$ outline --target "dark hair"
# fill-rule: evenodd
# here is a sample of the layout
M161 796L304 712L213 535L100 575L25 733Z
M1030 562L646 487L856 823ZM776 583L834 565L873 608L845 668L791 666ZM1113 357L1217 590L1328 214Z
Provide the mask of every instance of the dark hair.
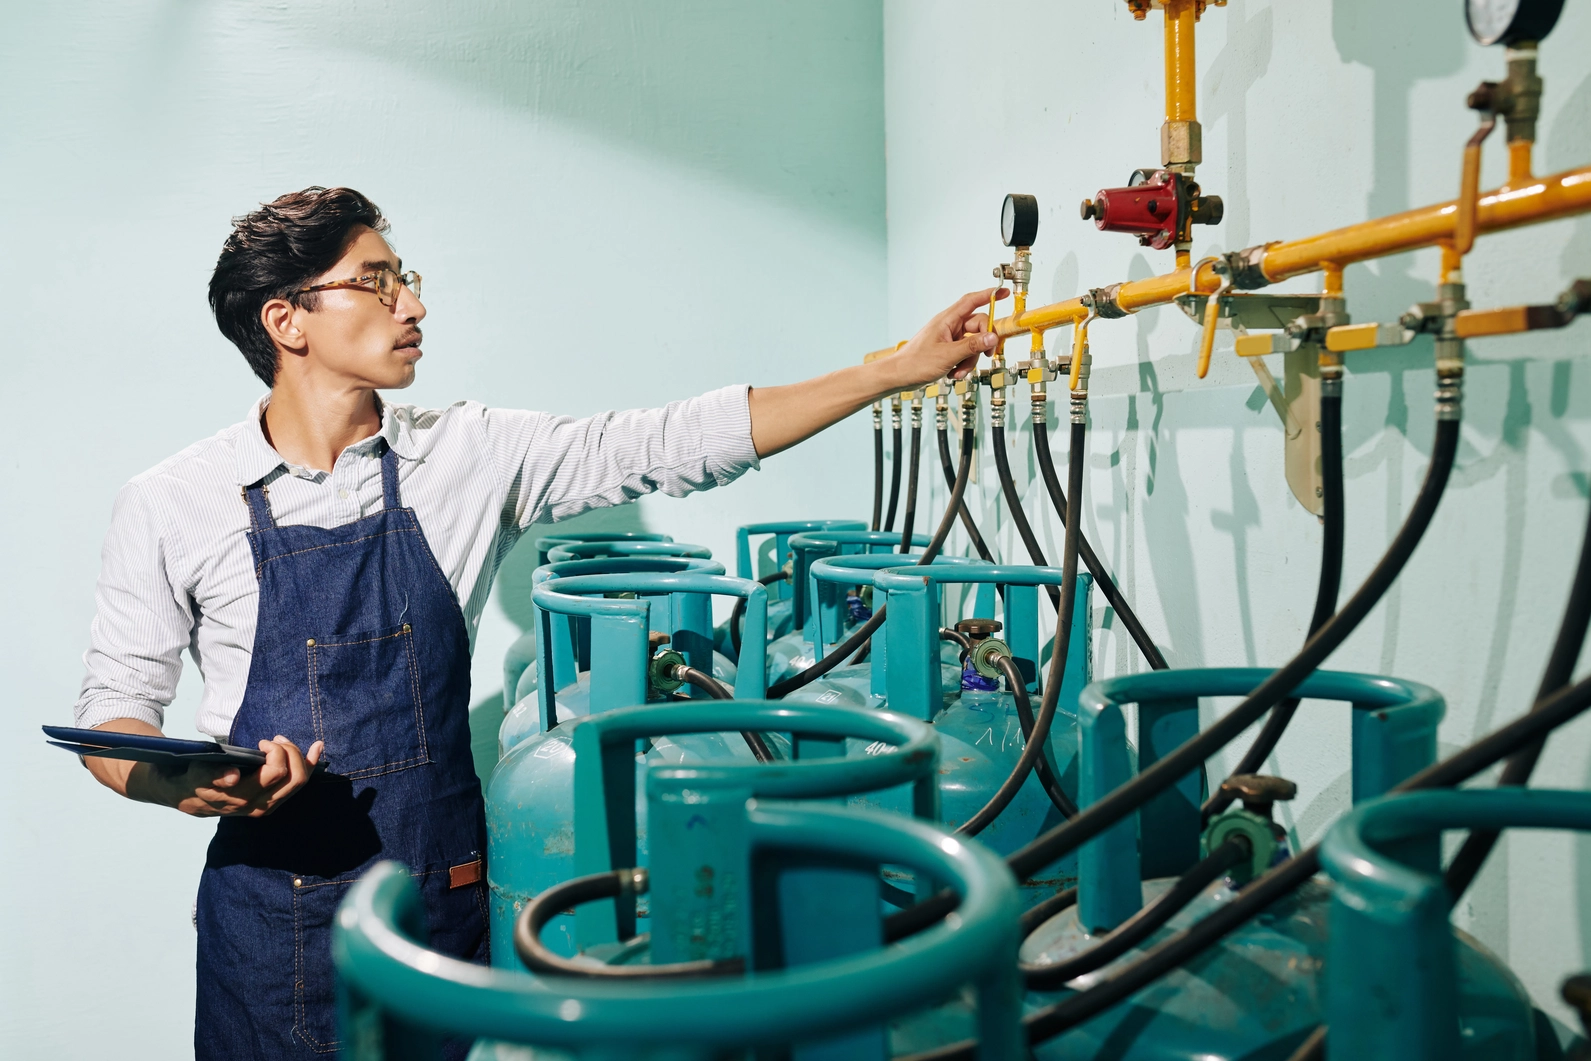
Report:
M261 308L272 299L284 299L313 312L318 306L318 293L298 294L298 290L333 266L345 252L355 227L363 225L385 234L389 226L378 207L362 194L350 188L314 186L282 196L253 212L233 219L233 230L225 241L210 282L208 299L220 330L243 354L253 371L268 385L274 385L279 355L261 320Z

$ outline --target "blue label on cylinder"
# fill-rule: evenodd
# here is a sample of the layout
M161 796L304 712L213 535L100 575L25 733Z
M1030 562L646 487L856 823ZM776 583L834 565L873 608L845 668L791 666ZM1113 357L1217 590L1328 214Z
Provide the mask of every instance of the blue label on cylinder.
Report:
M871 619L873 613L871 609L865 605L859 596L854 593L847 593L846 604L849 621L854 624L861 624Z
M962 674L961 689L971 691L997 691L999 687L998 679L987 678L978 673L969 659L964 665Z

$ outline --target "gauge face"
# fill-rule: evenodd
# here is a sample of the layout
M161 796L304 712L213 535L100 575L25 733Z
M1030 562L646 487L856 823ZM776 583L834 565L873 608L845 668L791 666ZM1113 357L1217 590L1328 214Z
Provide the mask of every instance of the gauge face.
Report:
M1008 194L1005 199L1001 215L1001 236L1003 244L1009 247L1029 247L1035 241L1038 224L1038 208L1035 196L1020 194Z
M1538 41L1549 33L1561 14L1563 0L1466 0L1466 18L1470 32L1476 41L1484 46L1500 43L1508 45L1527 40Z

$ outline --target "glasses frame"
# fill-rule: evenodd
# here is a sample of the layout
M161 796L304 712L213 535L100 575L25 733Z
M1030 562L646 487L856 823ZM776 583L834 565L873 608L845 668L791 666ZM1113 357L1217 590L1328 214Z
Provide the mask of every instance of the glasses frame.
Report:
M358 277L312 285L298 290L295 295L335 289L356 289L376 294L381 303L390 308L396 306L399 285L408 289L419 299L423 277L415 271L400 273L388 267ZM391 277L390 281L383 282L383 277ZM368 286L374 282L374 287Z

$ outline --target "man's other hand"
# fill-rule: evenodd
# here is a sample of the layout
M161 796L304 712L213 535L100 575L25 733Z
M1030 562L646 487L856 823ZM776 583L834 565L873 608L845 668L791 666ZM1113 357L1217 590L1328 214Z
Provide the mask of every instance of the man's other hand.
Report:
M246 770L223 764L192 764L180 771L164 771L150 764L93 757L84 758L85 764L100 782L131 799L167 806L197 817L262 817L268 815L307 783L324 750L323 742L315 741L306 754L284 736L278 735L271 741L261 740L258 744L267 761L257 769ZM161 736L160 729L140 720L119 719L96 728Z

